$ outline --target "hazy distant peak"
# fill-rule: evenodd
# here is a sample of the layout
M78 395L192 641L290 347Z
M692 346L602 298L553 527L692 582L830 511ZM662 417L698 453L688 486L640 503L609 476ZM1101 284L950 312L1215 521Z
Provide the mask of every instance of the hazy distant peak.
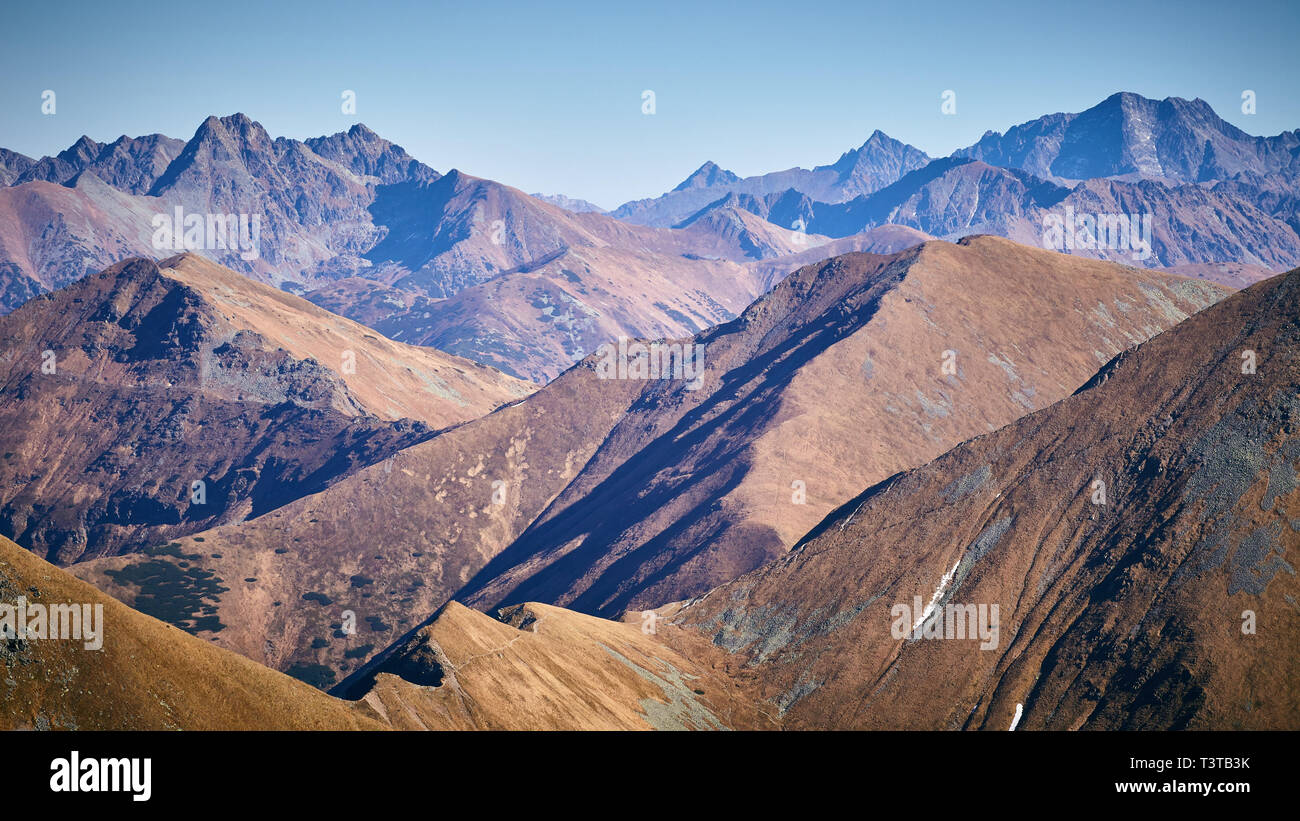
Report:
M926 165L930 159L925 153L876 129L860 147L846 152L829 168L839 173L844 181L855 177L874 178L883 177L889 182ZM881 185L867 186L873 190ZM854 193L867 193L866 190Z
M712 161L707 161L675 188L672 191L681 191L689 189L710 187L738 182L741 178L732 172L722 168Z
M534 193L530 196L574 213L605 213L605 209L584 199L572 198L562 194L551 195L540 193Z
M1003 134L989 131L974 145L958 151L953 155L975 157L994 165L1021 169L1047 179L1081 180L1094 178L1134 176L1186 183L1229 179L1243 171L1263 175L1293 170L1295 138L1286 134L1270 138L1254 137L1219 117L1206 100L1171 97L1158 100L1122 90L1080 113L1055 113L1010 128Z

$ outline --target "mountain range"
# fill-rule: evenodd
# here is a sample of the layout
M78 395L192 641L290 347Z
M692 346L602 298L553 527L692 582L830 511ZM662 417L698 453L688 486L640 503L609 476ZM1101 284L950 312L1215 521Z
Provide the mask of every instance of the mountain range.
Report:
M0 538L0 589L46 599L101 602L127 638L86 664L64 644L10 641L0 646L0 659L14 678L3 721L10 727L146 728L223 726L433 729L844 729L1294 729L1300 668L1291 649L1299 622L1293 553L1300 543L1299 361L1300 273L1299 269L1228 297L1111 359L1070 396L865 489L817 523L787 553L700 596L611 621L540 603L520 603L489 616L451 601L334 688L332 697L128 609ZM982 633L948 634L957 608L986 608L1001 605ZM59 671L70 685L51 689L36 671ZM222 708L212 705L212 680L222 681Z
M626 203L610 213L614 216L635 223L668 227L675 225L718 199L720 193L746 194L757 197L796 191L814 200L830 203L840 203L870 194L929 164L930 158L918 149L900 142L876 130L861 147L846 152L834 163L809 170L795 168L743 179L711 161L705 163L671 191L657 198Z
M456 169L438 172L363 126L316 139L274 138L244 114L207 118L185 142L157 134L102 143L85 137L53 158L0 153L0 728L19 729L693 729L1204 730L1300 728L1297 561L1300 541L1300 131L1256 138L1226 123L1203 101L1116 94L1084 112L1047 115L938 158L878 132L830 164L743 177L709 161L664 195L607 210L564 195L533 195ZM47 640L15 608L55 612L102 613L95 642Z
M1213 263L1247 264L1266 271L1284 270L1300 261L1300 214L1296 209L1300 170L1300 129L1268 138L1251 136L1218 117L1204 100L1151 100L1132 93L1118 93L1080 114L1052 114L1012 128L1004 135L989 131L977 144L936 160L877 131L866 143L831 165L742 178L709 162L668 193L654 199L629 202L610 213L629 221L662 226L689 224L715 209L741 208L775 224L839 238L884 224L905 225L937 237L955 239L973 233L995 233L1028 244L1042 244L1045 217L1072 215L1152 215L1149 254L1135 255L1132 248L1070 249L1073 253L1151 267Z
M195 250L234 270L309 299L411 344L429 345L543 384L612 337L680 337L731 319L773 284L771 262L841 239L896 226L952 241L974 233L993 233L1030 245L1044 245L1048 221L1088 217L1087 236L1055 250L1142 267L1179 267L1218 281L1242 285L1300 263L1300 131L1256 138L1225 122L1202 100L1155 100L1121 92L1078 114L1054 114L993 134L947 158L934 158L878 131L830 164L742 178L710 161L661 197L627 203L609 212L564 196L538 197L454 170L442 175L360 124L334 135L302 141L273 137L243 114L207 118L186 142L155 134L101 144L85 136L59 155L35 160L4 150L0 158L0 312L133 255L164 257L185 247L157 248L154 223L160 216L226 214L259 218L256 249L217 248L207 235ZM1136 230L1113 235L1096 220L1137 216Z
M187 143L154 136L100 148L86 137L61 155L31 164L0 192L0 288L7 311L39 293L61 287L128 255L165 256L192 249L259 281L330 304L339 288L367 287L381 294L356 316L402 341L439 347L538 381L548 380L611 335L678 336L730 318L762 292L742 263L808 247L808 236L763 225L752 238L747 225L722 236L703 230L669 231L632 226L595 213L575 214L494 182L453 171L441 175L360 125L340 134L304 141L270 137L261 126L242 115L206 119ZM186 248L181 226L188 215L238 216L238 232L195 238L198 248ZM157 221L178 226L159 248Z
M680 342L704 351L699 381L602 378L596 353L524 400L442 433L258 517L175 538L170 548L79 562L72 572L145 612L192 625L204 616L215 643L325 686L342 680L373 654L452 598L486 611L510 604L541 601L604 616L702 593L784 553L810 527L867 483L920 464L956 445L1066 396L1115 354L1223 297L1228 290L1214 284L1065 256L983 236L957 245L936 241L890 255L853 253L801 268L735 320ZM339 629L345 609L359 617L355 634ZM991 318L1021 316L1013 325ZM943 372L950 351L953 373Z
M963 443L934 460L870 486L817 523L785 554L707 593L622 618L682 658L644 678L663 689L643 706L644 721L681 715L689 699L662 685L695 662L691 691L698 697L697 726L711 728L719 706L749 705L745 727L795 729L1155 730L1295 728L1300 664L1291 649L1300 624L1294 554L1300 546L1300 442L1298 438L1300 269L1228 298L1110 360L1074 394L995 431ZM584 653L596 623L574 636L569 611L528 602L499 610L496 618L520 632L502 630L462 682L465 635L487 617L451 603L333 691L424 727L482 705L474 726L507 726L513 714L503 696L543 717L557 701L571 714L603 704L600 696L559 688L600 678L609 657ZM526 659L551 632L568 643L540 660ZM1256 352L1255 371L1242 367L1246 350ZM545 675L565 661L581 669Z
M220 616L232 611L257 625L244 633L272 647L282 624L264 614L356 606L371 638L392 630L364 596L392 583L354 572L349 600L305 592L302 604L259 611L255 599L316 585L310 577L256 594L259 578L244 579L243 609L227 611L224 580L209 569L232 547L271 571L297 551L249 554L248 527L297 534L317 569L333 564L318 538L348 524L362 547L386 543L381 501L356 483L363 475L412 513L423 508L412 489L427 486L435 503L451 490L415 473L416 453L517 413L546 396L531 418L591 422L556 405L558 388L574 383L589 412L602 384L643 392L632 380L600 380L583 366L520 402L438 435L344 478L311 503L312 523L360 493L363 499L314 532L276 510L193 538L72 567L103 586L151 586L153 605L211 601L222 605L181 624L207 642L124 607L4 539L0 542L0 588L46 600L102 603L119 638L87 665L73 645L6 640L0 654L14 688L6 701L5 726L47 728L581 728L740 729L861 727L1162 729L1293 727L1297 670L1288 648L1297 628L1292 551L1300 545L1300 453L1295 446L1300 364L1295 361L1300 271L1268 280L1179 320L1176 306L1192 294L1211 303L1223 295L1204 281L1173 278L1134 283L1134 295L1092 307L1055 289L1125 287L1125 269L977 237L954 247L938 241L887 257L852 255L799 271L722 333L761 333L802 324L779 306L853 304L839 292L852 268L874 260L879 294L862 341L889 344L869 323L912 330L886 312L913 305L938 326L932 299L943 278L972 285L980 268L1025 272L1035 296L1086 314L1080 333L1127 334L1125 343L1170 328L1106 361L1077 391L906 471L895 473L841 504L818 499L812 526L790 547L751 571L681 601L606 619L532 601L501 607L494 618L450 601L383 648L368 647L330 696L220 648ZM996 647L893 635L894 607L910 599L937 612L961 602L1002 603ZM999 378L971 371L959 352L954 392L969 381L988 402L997 381L1025 398L1033 363L988 357ZM519 480L519 494L564 495L546 448L563 440L552 431L524 431L536 441L512 444L505 458L541 456L537 482ZM187 256L160 267L237 283L243 278ZM329 666L296 663L287 672L324 688ZM860 377L872 382L900 366L868 357ZM128 263L102 277L132 275L143 263ZM977 418L979 411L954 401L950 413ZM410 595L395 603L411 616L421 610ZM429 466L464 461L426 453ZM1047 346L1045 364L1072 348ZM628 412L613 405L608 418L614 427ZM49 675L61 675L70 686L50 689ZM496 490L488 483L463 499Z

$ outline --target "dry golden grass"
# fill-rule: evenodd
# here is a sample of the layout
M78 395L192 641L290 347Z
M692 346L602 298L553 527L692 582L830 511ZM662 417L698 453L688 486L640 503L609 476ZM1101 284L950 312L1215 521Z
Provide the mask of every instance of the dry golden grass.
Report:
M573 730L650 729L683 730L774 728L776 723L749 697L746 687L706 662L689 659L665 643L662 637L644 633L639 625L610 621L534 602L514 608L508 624L453 602L377 668L375 678L363 700L399 729ZM394 669L416 679L420 674L441 677L439 686L419 686L391 673ZM710 647L703 655L711 660L722 654Z
M0 729L156 730L271 730L384 729L383 725L366 706L337 700L309 686L128 608L0 536L0 602L13 605L21 595L29 602L103 605L104 643L101 650L86 650L82 641L32 640L22 643L0 639L0 686L4 687Z
M934 461L867 490L825 519L795 551L666 615L736 653L762 679L762 695L785 707L782 724L789 729L1007 729L1021 703L1021 729L1295 729L1300 726L1300 609L1300 482L1300 327L1299 269L1233 295L1118 358L1077 393L1041 411L955 447ZM922 603L998 606L998 643L985 650L977 640L895 638L892 607ZM1257 356L1257 371L1243 374L1244 351ZM1256 631L1243 631L1250 612Z

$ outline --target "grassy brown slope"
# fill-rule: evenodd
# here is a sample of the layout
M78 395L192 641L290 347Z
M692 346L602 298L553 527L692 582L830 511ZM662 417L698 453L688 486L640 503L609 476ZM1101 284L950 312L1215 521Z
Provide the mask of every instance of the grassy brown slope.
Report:
M628 382L598 382L592 369L579 366L530 398L397 453L318 494L299 499L258 519L180 539L175 548L83 563L74 569L78 575L139 609L206 632L213 624L196 620L213 614L224 626L214 634L218 643L277 669L289 670L323 687L332 686L435 610L532 521L583 466L626 409L639 385ZM342 630L345 610L356 613L356 634ZM195 577L210 573L221 583L216 587Z
M535 603L517 606L497 620L453 602L382 663L373 666L353 684L356 695L398 729L478 729L501 730L586 729L770 729L777 726L726 671L687 658L638 627Z
M1076 395L872 488L825 520L790 554L689 604L673 617L746 659L791 728L966 728L1006 730L1022 703L1021 729L1294 729L1300 726L1300 580L1295 571L1300 549L1300 270L1237 293L1110 363ZM996 650L982 650L972 640L898 640L891 637L892 605L931 600L946 574L951 578L937 604L999 604L1002 635ZM1243 351L1255 351L1258 373L1243 374ZM1095 478L1106 484L1105 505L1094 504ZM1243 633L1247 610L1255 616L1257 633Z
M103 605L105 642L101 651L86 650L81 641L0 639L0 729L135 730L281 730L384 729L384 725L367 706L336 700L307 685L132 610L0 536L0 602L13 605L21 595L29 602Z
M521 601L545 601L604 616L700 594L782 554L806 531L867 484L928 461L957 444L1067 396L1110 358L1224 296L1221 286L1033 249L994 237L975 237L958 244L935 241L888 257L854 253L804 268L753 305L740 319L696 337L705 347L705 377L700 391L685 391L679 381L649 385L591 462L538 521L476 577L458 599L484 610ZM956 374L942 373L945 351L955 351Z
M550 381L599 345L618 336L684 336L734 317L765 290L763 281L742 262L751 259L743 242L751 231L738 237L706 230L667 230L633 225L596 213L575 214L507 186L454 171L425 188L382 190L372 210L389 232L366 256L374 265L355 272L420 295L406 308L395 306L384 315L371 300L349 316L363 317L390 338L449 351L543 384ZM793 244L773 237L768 249L776 253ZM309 296L338 303L329 290Z
M885 224L854 235L834 240L784 256L747 263L748 267L761 276L766 292L796 270L811 264L816 264L830 258L856 252L861 252L886 255L896 253L921 244L936 238L917 230L902 225Z
M575 609L614 615L626 606L685 598L736 577L787 549L801 533L860 489L863 476L883 478L1070 392L1110 356L1223 294L1214 286L1028 249L989 237L960 246L937 242L892 256L852 255L804 269L733 323L695 338L706 346L704 387L690 392L682 380L597 380L592 358L519 404L438 437L269 516L182 541L181 550L230 589L210 598L226 627L218 641L279 669L312 670L322 687L334 684L470 583L465 601L486 610L502 599L575 604ZM115 558L77 572L148 613L165 593L154 581L178 575L176 556ZM941 353L950 345L961 351L957 376L940 375ZM359 633L350 636L338 626L346 609L357 613ZM790 484L806 481L807 504L793 504ZM493 481L505 482L505 504L492 504ZM864 425L878 432L869 447L862 446Z

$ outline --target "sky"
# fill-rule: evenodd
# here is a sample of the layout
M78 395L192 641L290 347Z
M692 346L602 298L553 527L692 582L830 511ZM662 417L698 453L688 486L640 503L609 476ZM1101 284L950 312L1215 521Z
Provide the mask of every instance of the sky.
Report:
M157 132L188 140L205 116L244 112L275 135L301 139L341 131L360 121L440 172L454 168L533 192L567 194L607 207L670 190L707 159L743 176L831 163L879 129L936 157L1046 113L1085 110L1118 90L1154 97L1203 98L1223 117L1250 134L1269 136L1300 127L1300 66L1293 45L1300 26L1300 0L1249 2L1006 2L693 2L337 2L9 2L0 44L0 145L33 157L58 153L84 134L100 141ZM1255 91L1255 114L1242 112L1242 91ZM44 91L54 91L55 113L41 113ZM343 111L343 92L355 92L355 115ZM945 91L954 91L955 114L942 113ZM653 91L653 113L646 113L645 91Z

